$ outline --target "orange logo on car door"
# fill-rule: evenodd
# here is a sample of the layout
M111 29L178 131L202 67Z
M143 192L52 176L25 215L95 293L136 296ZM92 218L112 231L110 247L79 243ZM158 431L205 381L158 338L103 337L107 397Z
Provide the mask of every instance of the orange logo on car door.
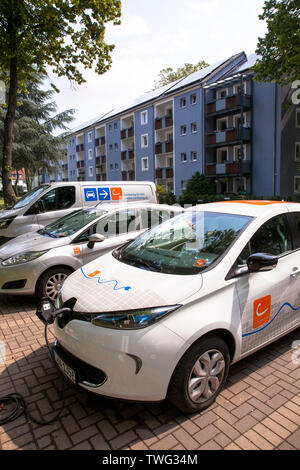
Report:
M271 295L269 295L262 298L258 299L254 301L253 310L253 328L255 329L269 322L271 313Z
M115 187L111 188L111 199L114 200L118 200L122 199L123 195L122 192L122 188L120 187Z

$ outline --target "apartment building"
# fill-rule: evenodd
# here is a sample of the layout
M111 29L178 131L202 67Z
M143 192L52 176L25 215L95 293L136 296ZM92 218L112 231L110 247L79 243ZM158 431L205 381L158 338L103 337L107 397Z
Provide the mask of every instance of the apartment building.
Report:
M241 192L265 197L276 195L287 196L300 193L300 107L286 106L291 94L289 86L284 88L272 83L267 84L256 82L252 67L257 59L256 55L247 56L241 52L156 90L150 92L120 108L112 110L72 130L69 137L66 158L56 176L52 179L73 181L112 180L118 181L149 180L164 186L178 197L191 177L198 171L211 179L220 194ZM45 175L44 181L51 179L49 175Z

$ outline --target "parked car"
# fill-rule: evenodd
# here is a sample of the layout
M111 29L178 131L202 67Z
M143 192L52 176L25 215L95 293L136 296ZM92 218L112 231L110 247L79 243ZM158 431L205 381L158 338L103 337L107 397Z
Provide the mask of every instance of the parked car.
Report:
M99 202L107 203L134 202L139 202L158 203L155 184L152 182L100 182L87 181L83 182L65 182L44 184L34 189L28 193L9 210L4 210L0 211L0 246L12 238L30 231L35 231L56 220L72 212L77 209L94 206Z
M294 329L300 326L300 204L259 201L232 201L198 206L141 235L130 243L84 266L69 277L64 284L56 306L71 308L71 313L61 315L55 322L56 345L54 351L57 362L68 377L84 388L104 396L139 401L161 401L167 397L182 411L190 413L204 409L212 403L224 385L230 364L234 363Z
M63 282L69 274L83 265L135 237L143 231L172 217L178 212L182 212L182 208L164 205L141 203L120 204L116 205L110 204L101 204L94 208L78 210L48 225L44 229L18 236L0 247L0 293L13 294L35 294L39 297L47 296L54 301Z

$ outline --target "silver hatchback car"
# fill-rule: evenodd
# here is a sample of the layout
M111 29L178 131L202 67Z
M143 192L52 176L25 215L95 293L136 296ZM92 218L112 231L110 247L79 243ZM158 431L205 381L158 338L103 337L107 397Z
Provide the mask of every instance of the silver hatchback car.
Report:
M183 211L181 207L144 203L129 203L131 204L106 205L102 204L95 207L76 211L50 224L36 232L31 232L17 237L2 245L0 252L0 293L19 295L35 295L55 300L62 285L67 276L83 265L108 252L134 238L144 231L166 220Z

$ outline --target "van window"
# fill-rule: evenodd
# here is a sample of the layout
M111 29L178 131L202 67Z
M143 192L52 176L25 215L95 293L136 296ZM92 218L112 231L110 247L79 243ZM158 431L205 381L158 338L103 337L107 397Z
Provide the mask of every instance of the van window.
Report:
M40 198L41 205L43 206L43 212L49 212L59 210L67 209L71 207L75 202L75 186L66 186L64 187L58 187L53 189Z

